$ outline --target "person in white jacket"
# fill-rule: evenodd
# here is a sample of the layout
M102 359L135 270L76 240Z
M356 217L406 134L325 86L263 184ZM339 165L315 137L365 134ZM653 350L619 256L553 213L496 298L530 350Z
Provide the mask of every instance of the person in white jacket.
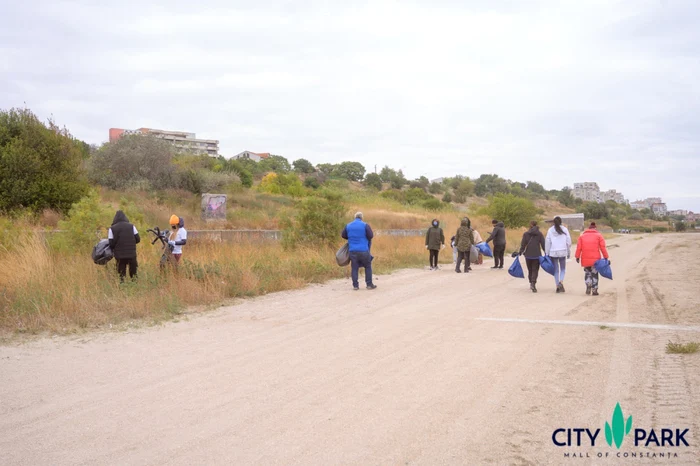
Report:
M561 293L565 292L563 283L566 269L566 261L570 256L570 250L572 243L571 237L567 228L562 225L562 219L558 216L553 220L554 225L548 231L545 240L545 254L551 258L554 265L554 275L556 287L556 293Z

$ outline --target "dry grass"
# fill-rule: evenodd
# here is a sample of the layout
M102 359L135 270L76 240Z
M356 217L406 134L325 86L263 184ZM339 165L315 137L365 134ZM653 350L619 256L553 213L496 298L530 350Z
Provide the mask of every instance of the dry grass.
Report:
M686 344L669 342L666 346L666 352L670 354L691 354L696 353L700 351L700 343L695 342L684 343Z
M304 249L286 253L277 242L232 244L203 243L186 246L184 260L178 273L160 274L157 264L160 255L158 248L144 242L138 245L139 263L139 280L119 285L113 261L103 267L93 264L87 250L80 254L63 255L49 250L39 238L28 234L18 239L14 249L0 253L0 333L67 333L139 319L150 323L174 318L188 306L218 304L229 298L254 296L271 292L300 288L308 284L346 276L348 270L335 265L334 250ZM422 238L379 237L373 244L374 265L376 273L386 273L399 268L420 266L426 261Z

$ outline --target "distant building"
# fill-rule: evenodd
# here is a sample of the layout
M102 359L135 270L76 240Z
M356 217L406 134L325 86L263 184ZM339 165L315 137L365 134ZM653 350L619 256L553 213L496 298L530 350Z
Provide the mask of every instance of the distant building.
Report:
M252 160L258 162L269 157L270 157L270 153L256 153L248 151L244 151L232 157L234 159L245 159Z
M563 225L567 227L568 229L582 231L585 227L585 221L583 213L575 213L573 214L564 214L558 215L562 220ZM553 223L553 219L545 221L548 223Z
M431 183L436 183L440 184L444 181L444 177L439 177L441 178L438 178L431 180Z
M628 202L624 197L623 193L618 193L615 189L611 189L600 194L600 201L603 202L609 201L613 201L619 204L627 204Z
M648 207L645 201L638 200L630 203L630 207L637 210L642 210L648 208Z
M678 210L672 210L668 211L668 215L675 216L682 216L684 217L688 215L688 210L680 209L676 209Z
M667 215L667 207L665 203L661 202L658 202L651 205L651 209L654 214L659 216L663 216Z
M700 221L700 213L694 213L691 211L689 211L685 218L686 222L693 223Z
M166 140L175 147L178 151L185 152L191 152L197 154L206 154L215 157L219 155L219 140L197 139L195 133L162 130L147 128L141 128L134 130L127 130L119 128L110 128L109 133L109 141L114 142L124 135L133 134L148 134Z
M573 195L575 199L576 198L591 202L600 202L600 190L598 184L595 182L584 182L582 183L574 183Z

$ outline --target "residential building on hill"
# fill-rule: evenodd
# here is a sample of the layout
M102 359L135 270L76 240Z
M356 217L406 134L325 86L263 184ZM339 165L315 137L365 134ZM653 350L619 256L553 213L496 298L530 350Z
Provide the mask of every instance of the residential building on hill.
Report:
M627 204L628 202L624 197L623 193L618 193L615 189L611 189L600 194L600 198L601 202L613 201L619 204Z
M151 135L163 139L173 145L178 151L185 152L191 152L197 154L206 154L215 157L219 155L219 140L197 139L195 133L162 130L149 128L141 128L134 130L127 130L119 128L110 128L109 133L109 141L114 142L124 135L137 134Z
M258 162L269 157L270 157L270 153L256 153L248 151L244 151L232 157L234 159L245 159L252 160Z
M680 209L676 209L678 210L672 210L668 211L668 215L677 216L682 216L684 217L688 215L688 210Z
M646 208L648 208L646 202L641 200L638 200L630 203L630 207L637 210L642 210Z
M656 215L663 216L667 215L667 208L666 204L662 202L657 202L659 203L652 203L651 208L652 212Z
M598 184L595 182L583 182L581 183L574 183L573 196L576 198L581 199L585 201L596 202L600 202L600 190Z

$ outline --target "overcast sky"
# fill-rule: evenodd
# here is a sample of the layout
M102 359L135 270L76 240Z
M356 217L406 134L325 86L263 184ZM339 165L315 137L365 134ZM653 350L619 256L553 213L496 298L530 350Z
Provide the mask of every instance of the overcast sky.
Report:
M356 160L371 170L387 165L404 171L409 178L495 173L517 181L537 180L550 190L582 181L597 181L602 190L615 188L631 200L660 195L670 207L700 211L700 8L698 0L532 0L446 0L389 2L229 0L135 2L0 0L0 109L26 105L43 119L51 117L87 143L107 141L109 127L147 127L195 132L198 137L220 139L221 153L227 157L245 150L277 153L291 160L304 157L315 163Z

